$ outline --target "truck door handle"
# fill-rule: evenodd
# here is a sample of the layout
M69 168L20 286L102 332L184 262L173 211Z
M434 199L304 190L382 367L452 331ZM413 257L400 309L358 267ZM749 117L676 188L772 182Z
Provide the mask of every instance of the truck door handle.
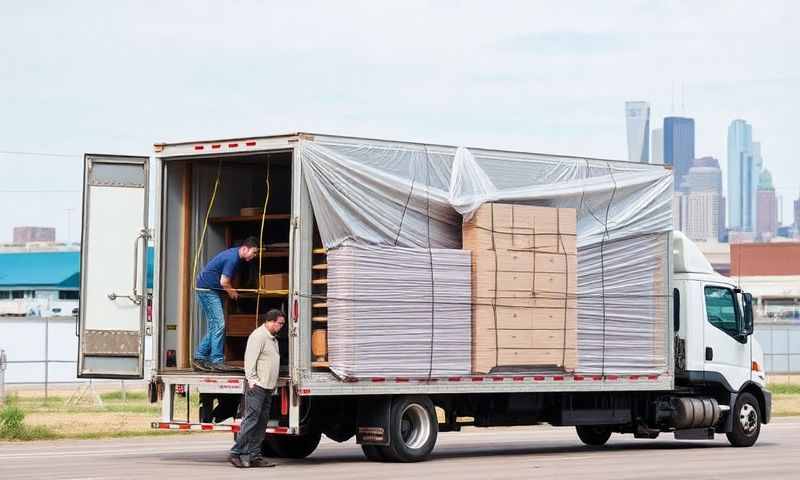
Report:
M713 359L713 349L710 347L706 347L705 352L705 360L708 361L712 361Z

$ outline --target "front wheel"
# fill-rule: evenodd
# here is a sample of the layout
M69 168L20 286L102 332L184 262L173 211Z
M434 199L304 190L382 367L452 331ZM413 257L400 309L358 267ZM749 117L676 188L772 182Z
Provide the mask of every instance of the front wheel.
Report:
M732 446L737 447L748 447L754 445L758 438L760 433L760 425L759 404L757 399L751 393L742 393L738 397L732 412L729 413L733 415L733 427L731 432L725 433Z
M601 426L576 426L577 433L581 441L588 446L599 447L605 445L610 438L612 432L610 428Z

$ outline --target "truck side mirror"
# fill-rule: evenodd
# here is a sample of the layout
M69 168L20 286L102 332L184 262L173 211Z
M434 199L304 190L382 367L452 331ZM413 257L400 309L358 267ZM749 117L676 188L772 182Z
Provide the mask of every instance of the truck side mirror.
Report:
M753 332L753 318L752 295L749 293L743 293L744 307L744 319L741 331L742 336L750 336Z

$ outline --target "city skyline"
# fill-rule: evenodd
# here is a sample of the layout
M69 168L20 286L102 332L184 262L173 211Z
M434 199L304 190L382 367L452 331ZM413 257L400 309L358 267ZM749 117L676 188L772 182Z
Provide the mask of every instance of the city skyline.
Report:
M650 163L650 108L648 103L644 101L629 101L625 103L627 139L628 145L628 160L640 163Z

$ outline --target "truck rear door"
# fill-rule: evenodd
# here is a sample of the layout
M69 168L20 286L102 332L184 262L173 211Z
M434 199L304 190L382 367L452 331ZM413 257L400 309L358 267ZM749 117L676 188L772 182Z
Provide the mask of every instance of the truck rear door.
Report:
M148 157L85 154L84 161L83 214L81 248L78 371L79 378L103 378L140 379L144 377L144 344L147 301L146 285L148 222Z

